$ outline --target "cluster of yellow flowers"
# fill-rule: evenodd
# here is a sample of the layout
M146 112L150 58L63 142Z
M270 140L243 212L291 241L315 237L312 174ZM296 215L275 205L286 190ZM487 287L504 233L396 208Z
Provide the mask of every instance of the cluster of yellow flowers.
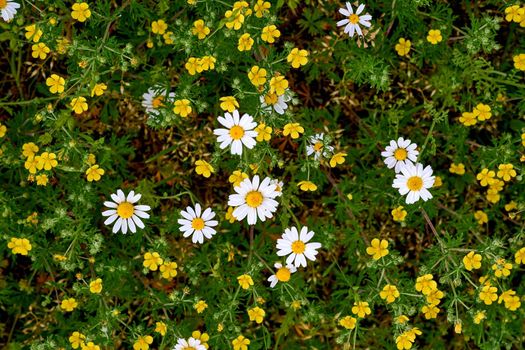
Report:
M161 275L163 279L171 280L177 276L177 270L178 264L175 262L166 261L161 257L159 253L155 252L145 252L144 257L143 266L152 271L160 270Z
M500 195L499 193L503 190L505 183L510 181L518 175L512 164L509 163L505 164L499 164L497 174L495 171L484 168L481 172L477 174L476 178L480 183L481 186L486 187L488 186L486 197L489 202L493 203L497 203L500 199Z
M479 103L473 110L472 112L463 112L459 120L462 123L466 126L470 126L475 125L478 121L482 121L490 119L492 115L491 108L490 106L482 103Z
M444 295L444 293L438 289L437 282L433 280L433 274L427 274L422 276L421 276L416 279L415 289L419 292L426 296L426 300L427 304L422 307L421 311L424 315L426 319L431 319L436 318L440 310L437 306L441 301Z
M215 69L216 58L212 56L204 56L201 58L190 57L187 61L185 65L186 69L190 75L194 75L201 72Z
M42 186L46 186L49 181L48 175L44 173L40 173L35 176L37 170L41 170L50 171L58 165L57 157L55 153L43 152L39 155L37 155L39 148L35 143L31 142L25 143L22 147L22 153L26 160L24 166L29 172L28 180L32 181L36 180L37 185Z

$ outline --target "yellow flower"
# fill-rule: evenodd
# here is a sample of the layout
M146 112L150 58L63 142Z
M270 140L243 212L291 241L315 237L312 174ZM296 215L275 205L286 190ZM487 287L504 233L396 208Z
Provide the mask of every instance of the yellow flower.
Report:
M50 51L49 47L48 47L43 43L40 43L32 45L32 57L35 58L45 59Z
M475 325L476 324L480 324L482 320L486 318L486 314L485 311L478 311L473 317Z
M185 65L185 67L190 75L195 75L198 71L198 73L202 72L203 69L201 64L201 60L198 59L194 57L190 57Z
M388 245L388 241L384 240L380 240L376 238L374 238L371 242L371 246L367 247L366 251L368 255L371 255L374 260L377 260L389 254L389 250L387 249Z
M248 73L248 76L251 82L254 86L258 87L262 85L266 82L266 77L267 73L266 69L262 68L258 66L253 66Z
M25 163L24 166L30 173L31 174L35 174L37 170L38 160L34 157L28 157L28 158Z
M409 321L409 318L405 315L401 315L399 316L395 319L397 323L402 324L404 324Z
M66 53L70 43L68 39L64 37L65 38L58 39L56 40L57 44L56 49L58 54L64 54Z
M275 76L271 78L270 83L270 93L275 93L279 96L280 96L284 94L286 89L288 88L289 84L285 78L286 77L278 75L280 76Z
M200 314L200 313L204 312L204 311L208 306L204 300L200 300L195 304L193 305L194 309Z
M479 254L477 254L473 251L472 251L468 253L468 254L464 256L463 261L464 267L465 265L466 270L471 271L474 269L479 269L481 266L482 256Z
M491 305L492 303L498 299L497 292L497 287L489 286L491 285L486 285L482 287L482 288L479 295L480 300L484 302L487 305Z
M503 181L507 182L511 180L511 178L516 177L517 173L516 174L516 170L513 169L513 165L511 164L501 164L498 166L498 170L497 175L498 177L503 179Z
M444 293L441 291L437 289L434 289L427 295L426 296L427 303L430 305L437 305L442 301L440 300L444 297Z
M58 164L55 153L44 152L40 155L35 157L35 159L37 162L37 169L40 170L44 169L44 170L48 171L57 166Z
M510 202L504 206L505 210L508 212L512 211L513 210L517 209L517 203L514 201L512 201Z
M205 177L208 178L211 176L211 173L214 173L214 169L210 164L203 160L197 160L195 163L196 168L195 169L196 173Z
M466 126L471 126L476 124L477 123L476 114L471 112L463 112L461 117L459 119L460 122L462 123Z
M300 134L304 133L304 128L298 123L289 123L284 126L283 133L283 135L286 136L291 135L292 139L296 139L300 137Z
M480 185L484 187L493 183L495 175L495 172L491 170L489 171L487 168L483 168L481 172L477 174L476 178L479 182L480 180Z
M512 21L517 23L521 22L524 17L525 13L525 10L518 5L513 5L511 6L506 8L505 11L505 18L507 22L512 22Z
M249 317L250 321L254 321L258 324L262 323L265 315L265 311L261 308L259 307L255 307L251 309L249 309L247 310Z
M54 94L61 93L64 91L65 81L65 79L61 77L56 74L52 74L51 76L46 79L46 85L49 86L49 91Z
M193 35L197 35L200 40L204 39L210 32L210 28L207 27L202 19L199 19L193 23L193 26L192 31Z
M225 111L227 111L231 113L238 108L239 108L239 104L235 98L236 97L230 96L220 97L221 104L220 102L220 108Z
M392 216L394 221L399 222L403 222L405 219L407 215L407 211L405 210L403 206L398 206L398 207L392 210L391 213Z
M76 3L72 5L72 10L71 15L73 19L75 19L80 22L84 22L91 16L91 12L87 3L83 2L81 3Z
M69 342L70 342L73 349L76 349L83 345L84 345L84 341L86 338L87 337L83 334L77 331L74 331L69 338Z
M432 29L428 31L427 41L434 45L442 41L443 37L442 39L441 31L440 30L436 30Z
M384 300L389 304L395 301L400 295L400 294L396 286L388 284L386 284L380 293L380 297Z
M250 340L241 335L240 334L237 338L232 341L233 349L236 350L247 350L250 343Z
M239 51L248 51L251 49L254 42L249 33L242 34L238 41L238 45L237 47Z
M91 97L95 96L101 96L107 88L107 85L103 83L96 83L91 92Z
M229 177L229 182L233 184L234 188L235 187L239 186L242 181L247 178L248 178L248 174L245 173L239 170L235 170Z
M396 346L398 350L402 350L407 349L405 350L411 349L414 338L410 336L411 335L405 332L396 337Z
M149 349L149 345L152 344L153 340L153 337L149 335L145 335L147 336L141 336L137 339L133 345L133 349L136 350L147 350Z
M496 191L494 192L499 192L503 190L505 183L503 180L495 179L494 179L492 183L489 186L489 190Z
M31 245L29 240L25 238L11 238L10 242L8 242L8 248L11 249L13 254L28 255L28 252L32 249L32 245Z
M244 274L242 275L237 277L238 282L242 289L249 289L249 287L254 285L254 283L251 277L252 276L246 275L248 274Z
M488 215L482 211L479 210L475 212L474 216L477 221L479 225L483 225L484 223L488 223Z
M455 163L452 163L450 166L449 170L450 172L451 173L459 175L464 175L465 173L465 167L463 163L460 163L456 165Z
M247 16L251 15L252 14L252 10L249 7L249 5L247 1L236 1L233 5L233 9L234 11L237 10L246 15Z
M155 271L157 270L159 265L163 264L163 260L160 256L159 253L155 252L151 253L152 252L148 252L144 254L144 257L143 266L151 270L151 271Z
M443 185L442 180L440 176L436 176L435 178L435 182L434 183L433 188L437 188Z
M3 138L5 136L7 129L7 128L4 124L3 126L0 122L0 138Z
M362 318L366 316L371 314L371 310L369 306L368 302L364 302L360 301L361 302L354 302L354 306L352 308L352 313L356 314L358 317Z
M426 295L430 294L433 290L437 289L437 284L438 283L433 280L433 275L431 274L427 274L417 278L415 287L417 291L421 291L424 295Z
M403 38L400 38L398 43L395 45L395 49L398 54L398 55L403 56L409 55L408 54L411 48L411 41Z
M46 186L49 180L47 175L45 174L40 174L36 176L36 179L37 185L42 186Z
M499 305L503 300L505 304L505 307L511 311L515 311L521 306L520 297L516 296L516 292L512 290L509 290L502 293L499 298L498 301Z
M332 168L337 166L338 164L342 164L345 162L345 158L347 155L346 153L340 152L335 154L331 157L331 158L329 163Z
M346 316L339 320L339 325L345 328L346 329L350 330L355 328L356 323L357 319L351 316Z
M268 25L270 26L266 26L262 29L262 33L261 36L262 40L269 43L273 43L275 42L275 38L279 38L281 33L280 32L275 25Z
M160 336L165 336L165 335L167 331L167 327L165 323L160 321L161 322L156 322L156 326L154 331L160 334L162 335Z
M78 304L74 298L68 298L70 299L66 299L62 300L61 305L60 304L61 309L67 312L70 312L74 310L78 305Z
M317 185L310 181L301 181L296 185L303 191L312 191L312 192L317 190Z
M178 264L175 262L164 262L160 267L160 271L163 278L169 280L170 280L176 276L177 276L177 270Z
M215 64L216 60L215 57L211 56L205 56L200 59L200 65L202 69L203 70L215 69Z
M151 25L151 29L154 34L162 35L165 34L166 31L168 27L164 20L160 19L156 21L153 21Z
M515 254L515 263L518 264L525 264L525 247L521 247Z
M96 280L90 282L89 288L91 293L97 294L101 293L101 292L103 288L102 284L102 280L101 278L97 278Z
M515 56L513 56L514 67L519 70L524 71L525 71L525 54L519 54Z
M510 270L512 269L512 265L511 263L507 263L505 259L498 259L494 265L493 263L492 270L494 270L494 273L497 278L506 277L510 275Z
M229 221L231 223L233 223L237 220L236 219L233 215L234 208L232 207L228 207L227 212L225 216L225 219ZM230 260L231 259L227 260L230 261Z
M262 18L265 13L269 13L269 9L271 8L271 3L263 0L257 0L257 2L254 6L255 16L259 18Z
M98 166L100 165L95 164L86 170L86 172L87 180L90 182L94 181L98 181L100 180L102 175L105 173L104 169L102 169Z
M181 116L182 117L186 117L192 112L192 108L190 105L190 101L187 99L180 99L182 100L177 100L174 102L174 106L173 111L174 113Z
M70 105L72 109L76 114L80 114L88 110L88 105L85 98L81 96L80 97L76 97L72 99Z
M258 134L257 133L256 140L259 142L265 141L269 141L271 139L272 129L270 126L266 126L266 124L262 123L260 123L255 129L255 130Z
M308 62L308 51L303 49L299 50L298 48L294 48L287 57L287 62L291 63L292 68L298 68L307 64Z
M228 10L225 14L225 18L229 20L225 24L228 29L230 29L239 30L244 22L244 15L239 10L235 11Z
M32 39L33 42L37 43L40 39L43 33L42 30L38 29L35 24L31 24L33 25L26 26L24 29L26 30L25 36L28 40Z
M462 332L462 325L461 320L460 322L459 320L455 322L454 327L454 332L457 334L461 334Z
M87 345L82 344L82 350L100 350L100 346L96 345L92 342L88 342Z
M478 120L482 121L490 119L492 115L491 111L491 107L482 103L481 103L474 107L473 113L477 116Z
M440 311L440 310L437 306L433 304L429 304L422 307L421 311L424 313L425 319L432 319L437 317L437 315Z
M200 340L201 344L207 349L209 348L209 345L206 343L208 342L210 337L209 336L206 332L202 333L199 331L197 330L192 332L192 338L197 339L195 340Z

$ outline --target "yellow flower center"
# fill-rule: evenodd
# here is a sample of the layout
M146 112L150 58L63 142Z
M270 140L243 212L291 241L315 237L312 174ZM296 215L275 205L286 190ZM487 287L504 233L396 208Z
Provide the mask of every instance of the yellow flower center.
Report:
M117 215L121 217L122 218L126 219L131 218L134 212L134 207L132 203L127 202L123 202L119 204L117 208Z
M202 230L205 226L205 223L203 219L201 218L196 218L192 220L191 224L192 228L198 231L198 230Z
M423 181L421 177L417 176L413 176L408 179L407 184L408 189L412 191L420 191L423 186Z
M349 18L349 21L353 24L355 24L359 22L359 16L355 14L351 14Z
M262 195L259 191L250 191L246 196L245 200L246 200L247 205L253 208L257 208L258 207L262 204L263 200L263 196Z
M320 141L319 141L314 144L313 148L315 152L319 152L321 151L323 147L323 143Z
M394 154L394 158L399 161L403 161L403 160L407 159L407 157L408 153L407 153L406 149L402 148L399 148L395 150Z
M232 139L237 140L241 139L244 135L244 130L242 127L238 125L233 125L235 126L231 127L229 132Z
M7 0L0 0L0 9L3 9L7 7Z
M265 95L264 99L266 104L269 105L273 105L277 103L278 102L278 98L277 94L273 93L269 93Z
M152 100L152 105L155 109L163 105L162 101L164 100L164 96L158 96Z
M292 242L291 248L292 252L296 254L302 254L305 250L305 243L300 240L299 240Z
M291 273L289 269L285 267L280 267L276 273L276 278L277 276L278 281L283 282L288 282L291 276Z
M188 347L185 347L181 350L197 350L195 348L191 346L186 346Z

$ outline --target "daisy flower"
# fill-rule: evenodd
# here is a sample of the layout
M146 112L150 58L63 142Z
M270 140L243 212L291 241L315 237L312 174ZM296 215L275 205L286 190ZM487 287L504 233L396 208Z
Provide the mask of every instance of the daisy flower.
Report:
M271 184L272 179L266 177L260 182L259 176L255 175L251 181L249 178L243 180L239 186L233 187L236 193L229 196L228 205L235 208L232 214L239 222L246 217L249 225L254 225L257 221L257 217L264 222L268 218L272 218L274 213L277 209L278 203L274 198L281 194L277 190L277 184Z
M199 203L197 203L194 209L189 206L185 210L181 210L181 214L184 219L179 219L178 222L180 225L180 231L184 233L183 236L186 237L192 236L192 242L202 244L204 241L203 237L210 239L216 234L216 230L212 228L218 225L218 221L212 220L215 216L215 214L210 207L201 212L201 207Z
M106 225L110 225L116 221L111 232L116 233L121 230L123 234L127 234L128 227L131 232L135 234L137 226L142 229L145 227L141 219L147 219L151 216L145 212L151 210L150 206L144 205L137 205L133 204L140 200L141 194L137 194L133 191L130 191L126 197L123 191L119 189L116 194L111 194L112 201L105 201L104 205L111 209L102 212L102 216L108 216L104 223Z
M319 160L321 156L327 157L334 151L332 146L325 145L324 138L324 133L320 133L310 137L309 140L309 144L306 149L307 151L307 155L309 156L314 153L314 159Z
M270 284L270 288L274 288L278 282L287 282L290 280L291 274L295 273L297 270L295 266L291 264L286 264L288 265L284 266L280 263L275 263L274 266L277 271L267 279Z
M280 181L276 179L272 180L270 182L271 185L275 185L276 186L275 191L277 192L277 196L281 196L282 194L282 190L284 185L283 181Z
M260 100L263 111L270 113L273 108L277 114L283 115L288 107L287 101L288 103L291 99L291 97L288 90L286 90L285 94L278 96L275 92L273 93L268 92L266 95L260 96Z
M433 171L430 166L423 168L423 165L419 163L414 164L408 163L401 166L399 174L396 174L396 178L394 179L392 187L397 188L400 194L404 195L408 194L406 201L407 204L411 204L417 202L420 198L426 201L432 198L432 194L427 190L433 186L435 180L435 176L432 176Z
M397 141L393 140L390 141L390 145L385 148L385 151L381 152L381 155L385 158L384 162L389 169L394 168L396 173L399 173L400 169L402 165L412 164L412 162L417 162L417 157L420 153L416 150L417 144L413 143L408 139L406 140L400 136Z
M165 103L169 103L172 102L175 96L174 92L167 94L167 90L163 89L155 88L149 88L147 92L143 94L142 106L146 109L146 113L150 115L159 115L159 108L165 106ZM168 99L166 101L166 95L168 95Z
M257 132L253 129L258 125L249 114L243 114L241 118L238 111L234 109L233 115L228 112L225 113L224 117L217 117L220 124L227 128L214 129L214 134L218 136L216 141L220 142L220 148L223 149L230 145L231 145L231 154L243 155L242 154L243 145L250 149L254 147L256 143L255 139L257 136Z
M11 0L0 0L0 13L2 18L7 22L11 21L17 13L17 9L20 8L20 4L17 3Z
M308 231L308 227L303 226L299 234L296 227L287 228L283 234L281 239L278 238L276 248L278 249L277 256L283 256L287 255L286 264L294 264L296 268L301 266L306 267L307 263L306 258L312 261L316 261L317 249L321 248L321 243L316 242L308 243L314 236L314 231Z
M354 13L353 9L350 2L346 2L346 8L340 8L339 11L342 15L348 17L344 19L337 22L337 26L345 26L344 33L348 33L349 37L353 37L355 31L359 36L363 36L361 29L359 25L369 28L372 24L369 22L372 18L370 14L361 15L366 5L362 4L358 5L356 12Z
M177 344L174 346L173 350L206 350L206 348L201 342L201 341L196 339L192 337L191 337L187 340L182 338L178 338Z

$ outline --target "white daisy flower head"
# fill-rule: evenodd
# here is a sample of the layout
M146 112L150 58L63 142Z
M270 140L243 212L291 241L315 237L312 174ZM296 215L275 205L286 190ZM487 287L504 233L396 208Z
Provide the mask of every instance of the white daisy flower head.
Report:
M272 275L267 279L270 284L270 288L274 288L278 282L288 282L290 279L292 274L296 272L297 268L293 265L292 264L288 264L284 266L280 263L275 263L274 266L276 270L275 274Z
M345 26L344 33L348 33L349 37L353 37L356 31L359 36L363 36L360 26L361 25L368 28L371 26L370 19L371 21L372 17L369 13L363 15L362 13L365 7L365 4L358 4L355 13L350 2L346 2L346 8L340 8L339 13L348 18L346 18L337 22L337 26Z
M294 264L296 268L301 266L306 267L307 263L306 259L313 261L316 261L317 249L321 248L321 243L315 242L307 243L312 239L315 234L313 231L308 231L308 227L304 226L299 233L296 227L287 228L280 239L278 239L276 248L278 249L277 256L288 256L286 260L286 264Z
M266 177L260 182L259 176L255 175L252 179L247 178L242 181L239 186L233 187L236 193L229 195L228 205L235 208L232 214L238 221L242 221L246 217L249 225L255 225L258 219L263 222L268 218L272 218L274 213L277 209L278 203L275 199L279 194L276 189L276 185L271 183L272 179Z
M275 191L277 192L277 196L281 196L282 194L282 190L284 185L283 181L280 181L276 179L274 179L270 181L270 184L276 186Z
M211 208L207 208L202 212L200 204L196 203L195 208L188 207L180 212L183 219L179 219L178 222L181 226L179 228L185 238L191 236L192 236L192 242L202 244L204 241L204 237L210 239L216 234L216 230L212 227L218 226L218 221L212 220L216 215Z
M17 13L17 9L20 8L20 4L11 0L0 0L0 14L4 21L8 22L12 20L16 14Z
M206 347L202 344L200 340L192 337L191 337L187 340L179 337L177 343L172 350L206 350Z
M267 94L260 96L260 100L263 111L269 113L274 109L277 114L283 115L288 107L287 102L291 101L292 98L288 88L283 95L278 96L275 92L273 93L268 92Z
M157 116L160 114L160 108L164 107L168 104L173 102L175 95L176 94L172 92L168 94L166 89L158 88L149 88L147 92L143 94L143 98L142 105L146 110L146 114Z
M109 217L104 222L105 225L110 225L115 222L112 229L112 233L117 233L120 229L123 234L127 234L128 228L133 233L135 233L138 226L142 230L145 226L141 219L147 219L151 216L145 212L151 210L150 206L144 205L135 205L141 199L141 194L130 191L126 197L124 193L120 188L116 194L111 194L112 201L105 201L103 205L111 209L103 211L101 215Z
M416 150L417 144L413 143L408 138L406 141L403 137L399 137L397 141L393 140L390 141L390 145L385 148L385 151L381 152L381 156L385 157L384 162L389 169L394 168L396 173L399 173L400 169L402 165L415 163L417 161L417 157L420 153Z
M309 145L308 144L306 149L308 157L314 153L314 160L320 160L321 156L326 158L330 156L331 153L333 153L333 147L326 144L324 137L324 133L320 133L310 137L308 141Z
M220 124L227 128L219 128L214 130L214 134L217 136L217 140L220 144L220 148L223 149L231 145L231 154L242 155L243 145L249 149L252 149L256 143L255 137L256 139L258 133L254 129L257 125L252 116L245 114L240 117L238 110L234 110L233 113L226 112L223 117L217 117Z
M394 179L392 187L397 188L401 195L407 195L406 200L406 204L412 204L416 202L421 198L424 202L432 198L432 194L428 191L433 185L435 180L435 176L432 176L433 172L432 168L427 165L424 169L422 164L418 163L415 164L409 163L401 166L399 174L396 174L396 178Z

